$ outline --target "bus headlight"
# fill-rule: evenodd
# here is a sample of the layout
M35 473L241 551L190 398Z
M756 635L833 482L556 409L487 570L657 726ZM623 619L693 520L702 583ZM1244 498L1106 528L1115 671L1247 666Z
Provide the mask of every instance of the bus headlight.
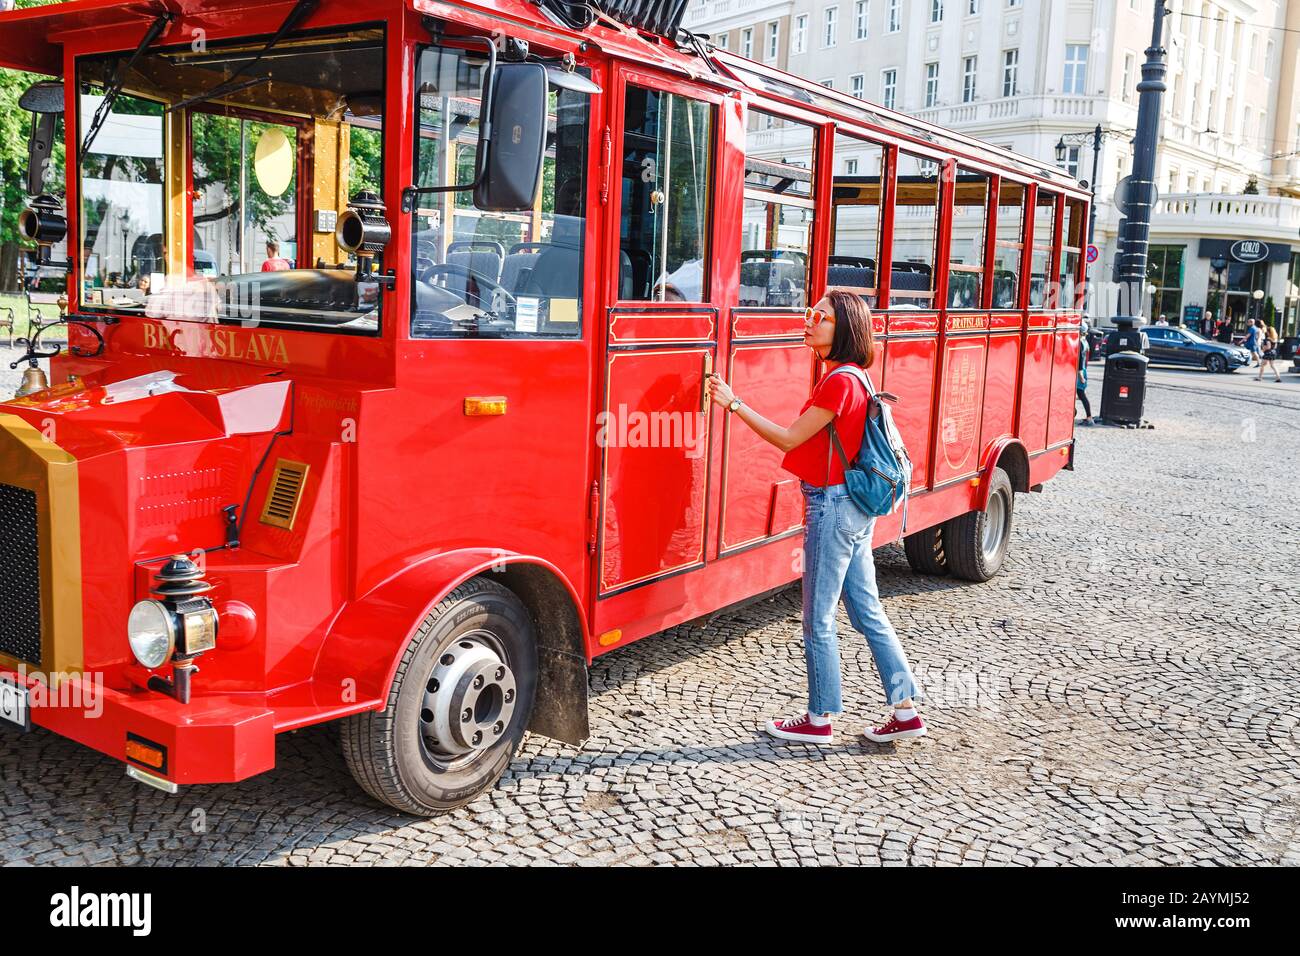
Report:
M143 666L149 669L161 667L174 654L177 638L177 628L174 616L161 602L154 600L145 600L136 604L130 612L127 629L130 648L135 659Z

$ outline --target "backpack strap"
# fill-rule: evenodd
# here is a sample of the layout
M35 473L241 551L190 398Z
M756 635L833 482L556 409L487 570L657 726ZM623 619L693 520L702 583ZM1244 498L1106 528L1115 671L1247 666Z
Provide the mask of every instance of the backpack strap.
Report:
M831 447L833 447L840 460L846 475L851 466L843 449L835 429L833 417L826 427L829 433L830 439L828 446L826 473L826 480L829 487L831 470ZM845 364L838 367L827 375L823 382L841 371L846 371L863 383L867 390L869 398L874 398L876 394L868 376L862 369L854 365Z

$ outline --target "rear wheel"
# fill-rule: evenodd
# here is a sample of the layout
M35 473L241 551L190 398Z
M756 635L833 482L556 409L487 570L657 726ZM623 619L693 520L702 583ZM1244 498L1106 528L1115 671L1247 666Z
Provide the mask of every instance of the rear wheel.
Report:
M992 474L988 503L985 511L971 511L949 520L943 527L943 538L948 567L954 575L964 579L979 582L987 581L1000 571L1008 548L1012 526L1014 494L1009 477L1003 469L995 468Z
M945 575L950 572L945 552L942 530L944 525L940 524L906 536L903 541L905 555L910 566L915 572L933 575Z
M459 808L493 786L515 755L529 721L535 696L538 667L533 625L525 607L511 591L494 582L475 578L452 591L424 621L400 661L384 710L356 715L341 722L341 744L349 769L364 790L380 801L410 814L429 816Z
M1224 357L1216 354L1212 354L1207 357L1205 361L1205 366L1206 370L1212 373L1222 373L1227 371L1227 363Z

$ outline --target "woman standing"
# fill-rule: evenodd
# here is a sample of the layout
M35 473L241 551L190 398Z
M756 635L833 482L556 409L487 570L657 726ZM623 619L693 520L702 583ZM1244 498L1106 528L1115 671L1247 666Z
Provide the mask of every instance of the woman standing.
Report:
M808 711L799 717L768 720L765 730L777 738L825 745L833 741L832 717L842 710L836 610L843 594L852 626L866 637L893 713L879 726L864 729L865 737L880 742L925 735L926 729L914 705L920 694L902 646L881 604L877 588L871 539L875 518L860 510L847 493L842 462L831 451L828 427L834 427L847 460L853 461L860 448L870 403L866 387L851 367L864 370L875 358L870 310L859 296L838 290L827 293L805 316L804 342L825 362L826 372L799 416L788 428L776 425L748 406L717 375L710 376L709 389L715 403L728 409L761 438L785 452L783 467L800 478L805 501L805 532L803 556L803 631L809 688Z
M1262 381L1265 366L1272 370L1275 377L1275 382L1281 382L1281 376L1274 363L1278 356L1278 335L1274 326L1267 326L1262 333L1262 341L1260 347L1260 363L1257 381Z

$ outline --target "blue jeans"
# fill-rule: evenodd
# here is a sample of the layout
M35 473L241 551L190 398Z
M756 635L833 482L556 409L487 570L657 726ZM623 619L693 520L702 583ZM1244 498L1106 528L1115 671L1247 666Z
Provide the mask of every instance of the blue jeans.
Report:
M889 621L878 595L872 546L875 517L865 514L850 498L844 483L824 488L801 483L806 502L803 577L803 632L809 683L809 711L817 715L842 711L840 662L835 614L842 594L852 626L866 637L889 703L894 706L909 697L919 699L921 695L900 642Z

